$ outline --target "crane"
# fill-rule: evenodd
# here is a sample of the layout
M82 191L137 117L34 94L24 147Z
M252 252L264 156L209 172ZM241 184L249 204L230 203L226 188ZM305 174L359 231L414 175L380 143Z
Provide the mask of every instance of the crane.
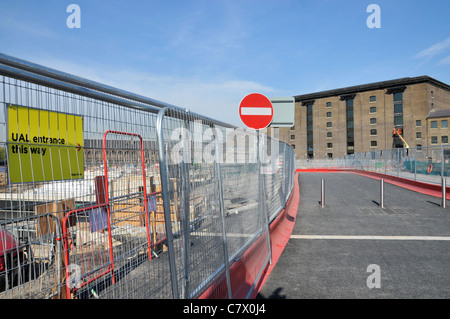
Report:
M398 136L401 140L403 143L405 148L409 148L409 145L403 137L402 135L403 131L402 133L402 128L394 128L393 131L393 136Z

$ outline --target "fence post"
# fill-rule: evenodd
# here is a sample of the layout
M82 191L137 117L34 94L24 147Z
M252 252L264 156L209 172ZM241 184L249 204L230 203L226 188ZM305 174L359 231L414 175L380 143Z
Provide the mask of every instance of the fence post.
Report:
M291 163L290 159L288 160L287 161L288 151L285 144L284 147L283 166L283 173L285 180L285 198L284 196L285 202L284 206L286 206L289 194L290 176L291 167Z
M230 274L230 270L228 248L228 244L226 232L225 213L225 208L223 196L223 188L222 181L221 166L222 154L220 150L219 142L217 132L215 125L213 125L213 130L215 138L215 143L216 151L215 149L216 161L216 166L218 186L219 196L219 202L221 219L222 233L223 244L224 256L225 272L226 276L227 288L228 298L232 300L232 295Z
M57 289L57 297L60 298L65 298L63 297L69 298L69 296L65 296L66 288L65 290L64 275L64 256L61 222L65 218L59 219L54 214L49 214L50 219L54 219L53 221L56 225L55 229L56 233L55 254L55 267L56 271Z
M174 299L179 299L178 284L177 280L176 265L173 242L173 237L171 221L169 189L169 182L167 172L167 164L166 153L164 148L163 119L168 108L163 108L158 114L157 121L157 125L156 129L159 153L159 162L161 182L161 188L163 203L165 223L169 261L171 283L172 285L172 293Z
M182 247L183 265L184 271L182 283L182 299L188 299L190 296L190 248L190 182L189 163L185 162L186 157L184 153L186 150L184 147L183 152L182 160L180 164L181 200L181 211L180 216L181 220L180 223L182 231ZM189 130L189 122L184 119L185 130Z
M387 175L387 164L388 166L387 161L387 150L385 150L384 153L384 161L385 175Z
M264 172L262 172L261 157L261 152L262 148L260 132L261 131L257 130L257 153L258 171L259 175L258 182L259 185L258 190L258 208L259 214L263 214L261 216L264 222L263 227L265 226L266 230L270 264L272 264L272 256L270 236L269 227L269 216L266 205L265 187L265 183Z
M417 146L414 150L414 155L415 153L414 158L414 180L416 180L417 176Z
M324 208L325 206L325 183L324 179L321 179L321 207Z
M441 206L444 208L446 208L446 179L444 176L442 179L442 193Z

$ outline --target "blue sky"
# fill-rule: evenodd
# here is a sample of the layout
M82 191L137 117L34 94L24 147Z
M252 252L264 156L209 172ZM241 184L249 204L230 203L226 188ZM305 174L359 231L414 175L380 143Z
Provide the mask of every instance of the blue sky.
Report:
M355 85L412 76L428 75L450 85L450 0L417 1L413 0L241 0L147 1L45 0L37 1L26 0L0 1L0 52L183 107L220 120L241 126L238 109L240 101L249 93L261 93L269 97L290 96ZM81 28L67 28L66 21L71 13L65 11L72 2L80 6ZM379 5L381 12L381 28L369 29L365 21L372 14L365 9L371 4Z

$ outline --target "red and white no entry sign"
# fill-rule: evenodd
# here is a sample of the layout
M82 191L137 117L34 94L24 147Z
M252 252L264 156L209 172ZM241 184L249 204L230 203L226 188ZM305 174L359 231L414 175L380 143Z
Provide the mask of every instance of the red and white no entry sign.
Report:
M255 129L261 129L267 127L271 122L273 118L273 109L271 101L263 95L258 93L253 93L248 95L241 101L239 109L240 118L247 127Z

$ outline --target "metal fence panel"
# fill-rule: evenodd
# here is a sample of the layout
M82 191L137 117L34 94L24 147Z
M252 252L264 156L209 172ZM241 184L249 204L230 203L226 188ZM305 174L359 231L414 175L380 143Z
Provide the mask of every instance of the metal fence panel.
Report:
M59 236L52 232L54 239L63 236L61 274L63 279L56 290L64 290L64 297L92 298L99 297L141 298L145 297L160 298L171 297L170 282L165 275L168 271L167 259L160 258L152 263L152 276L148 275L148 231L142 231L142 225L151 225L156 231L149 234L154 238L151 242L153 252L157 254L159 250L163 250L162 243L164 239L162 208L160 194L158 154L156 144L155 114L144 110L136 109L5 76L1 76L0 100L4 109L1 118L1 145L2 161L1 184L1 219L9 223L34 216L42 211L49 212L58 219L57 223L62 232L64 227L65 233ZM43 110L60 114L71 114L83 117L83 147L79 150L83 155L83 178L55 180L42 180L32 174L30 182L10 183L8 173L12 166L18 163L8 162L8 109L9 105L18 105L37 110ZM107 148L103 148L103 135L109 130L132 132L143 138L143 151L147 184L146 191L155 207L148 217L145 213L143 191L142 158L136 155L135 142L129 136L109 138ZM95 209L110 209L109 230L92 230L89 217ZM105 153L107 158L108 180L110 205L99 199L97 178L105 176ZM119 280L112 286L112 265L114 261L118 280L126 273L128 284L124 285L125 280ZM79 281L68 290L65 281L71 275ZM22 147L30 147L29 139L18 143ZM44 162L48 159L42 153L37 161ZM38 122L41 133L49 130ZM142 257L143 253L147 255L147 268ZM0 292L1 297L11 296L6 292ZM64 217L73 222L63 223ZM133 277L133 285L128 282ZM31 128L36 123L29 123Z
M342 168L364 170L386 174L429 183L440 184L442 178L450 175L450 145L439 145L435 146L425 146L413 148L399 148L357 153L340 158L321 160L296 160L296 168L316 168L320 167L327 168Z
M236 159L251 155L252 151L247 148L236 148L237 154L232 154L233 160L226 161L226 153L227 145L225 127L216 127L213 123L184 112L173 110L164 110L161 132L162 146L165 152L167 178L164 182L168 184L167 201L171 204L173 242L174 252L172 270L177 282L174 293L184 298L194 297L201 293L211 282L225 271L229 256L236 256L261 229L262 221L258 210L258 178L259 174L256 163L234 163ZM223 293L224 298L229 294L229 290ZM228 142L234 144L234 139ZM220 188L223 193L219 196ZM247 137L254 138L253 134ZM219 145L219 133L221 141Z

